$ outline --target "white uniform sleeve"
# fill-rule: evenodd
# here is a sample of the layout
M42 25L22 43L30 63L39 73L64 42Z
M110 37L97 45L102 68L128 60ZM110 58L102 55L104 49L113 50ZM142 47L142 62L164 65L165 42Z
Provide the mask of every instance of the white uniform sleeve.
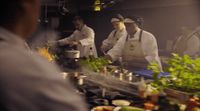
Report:
M111 50L109 50L107 54L111 56L112 60L115 61L120 57L121 57L123 48L124 48L124 45L126 41L127 35L127 33L125 33L117 42Z
M75 39L74 37L75 33L74 31L73 34L70 35L70 36L63 39L57 41L61 44L67 44L71 41Z
M83 34L84 38L84 39L79 40L82 46L85 46L94 44L95 33L94 32L92 29L89 29L85 30Z
M103 40L102 47L105 47L109 45L110 44L112 44L112 39L114 35L115 31L114 29L104 41Z
M145 55L145 59L150 63L152 62L156 62L158 63L161 70L162 70L162 67L159 56L158 55L158 48L156 39L152 34L148 33L144 33L143 37L142 38L142 47Z
M191 56L195 56L195 53L196 55L199 51L200 45L200 41L198 37L194 35L194 36L191 37L188 41L186 45L187 45L186 50L185 49L184 54L187 54Z

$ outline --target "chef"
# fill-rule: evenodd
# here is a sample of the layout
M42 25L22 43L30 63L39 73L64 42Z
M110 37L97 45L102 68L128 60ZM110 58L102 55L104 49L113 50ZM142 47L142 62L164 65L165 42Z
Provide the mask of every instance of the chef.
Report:
M179 36L175 42L173 49L175 51L172 51L182 56L183 55L188 55L192 57L197 57L199 56L200 48L200 40L198 36L199 36L197 32L199 31L200 27L199 27L194 30L192 30L186 27L182 27L181 30L182 33L181 36Z
M80 52L80 57L88 57L91 52L92 49L93 56L97 57L97 53L95 45L95 35L94 30L86 25L81 17L77 16L76 16L73 21L73 23L76 29L69 37L59 40L58 43L61 45L69 44L72 45L77 45L77 47Z
M114 29L109 35L102 43L101 50L104 54L112 48L113 48L113 47L117 42L120 38L124 36L124 37L128 35L127 34L124 23L124 20L123 15L122 17L119 13L117 16L117 17L111 19L111 22L114 28Z
M135 22L140 20L137 18L126 18L124 21L128 35L126 37L120 38L119 42L109 51L107 57L115 61L120 57L121 57L123 62L125 65L126 66L132 69L135 68L146 68L149 63L153 63L154 62L158 63L160 70L162 70L162 68L160 60L158 54L158 48L156 38L150 33L144 30L139 28L138 25L139 22Z

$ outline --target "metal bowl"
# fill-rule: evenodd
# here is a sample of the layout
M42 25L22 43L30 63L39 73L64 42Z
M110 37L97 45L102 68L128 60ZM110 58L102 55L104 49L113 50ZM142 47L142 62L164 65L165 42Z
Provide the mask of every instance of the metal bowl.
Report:
M66 58L74 59L79 58L80 58L80 51L78 50L68 50L64 52L66 53L65 54Z

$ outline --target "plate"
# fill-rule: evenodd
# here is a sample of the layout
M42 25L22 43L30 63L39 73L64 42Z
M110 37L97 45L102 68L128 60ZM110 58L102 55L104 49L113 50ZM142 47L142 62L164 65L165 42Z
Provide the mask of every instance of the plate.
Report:
M128 111L130 110L131 111L144 111L146 110L136 107L128 106L124 106L127 108L130 108ZM112 110L114 111L120 111L121 108L122 110L122 107L117 107ZM128 110L126 108L126 111ZM125 111L125 110L124 110L124 111Z
M113 105L118 106L129 106L130 104L130 102L126 100L113 100L112 103Z

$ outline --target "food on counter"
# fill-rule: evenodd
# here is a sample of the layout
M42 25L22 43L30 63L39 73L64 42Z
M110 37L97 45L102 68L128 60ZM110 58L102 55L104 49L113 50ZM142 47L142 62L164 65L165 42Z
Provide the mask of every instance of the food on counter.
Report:
M196 107L191 110L192 111L200 111L200 108Z
M192 111L200 111L200 98L199 97L194 96L190 98L187 104L187 110L192 110ZM196 109L199 108L198 110L192 110L192 109ZM196 107L198 107L196 108Z
M129 106L123 106L125 107L120 107L122 108L118 111L145 111L145 110L140 108Z
M99 106L95 107L92 111L113 111L114 108L111 106Z
M147 97L146 92L146 90L147 86L143 77L142 76L140 83L139 81L138 90L139 96L142 98L146 98Z
M130 102L126 100L113 100L112 103L113 105L120 106L129 106L130 104Z
M144 103L144 106L146 110L153 110L155 106L153 103L147 102L148 103Z

